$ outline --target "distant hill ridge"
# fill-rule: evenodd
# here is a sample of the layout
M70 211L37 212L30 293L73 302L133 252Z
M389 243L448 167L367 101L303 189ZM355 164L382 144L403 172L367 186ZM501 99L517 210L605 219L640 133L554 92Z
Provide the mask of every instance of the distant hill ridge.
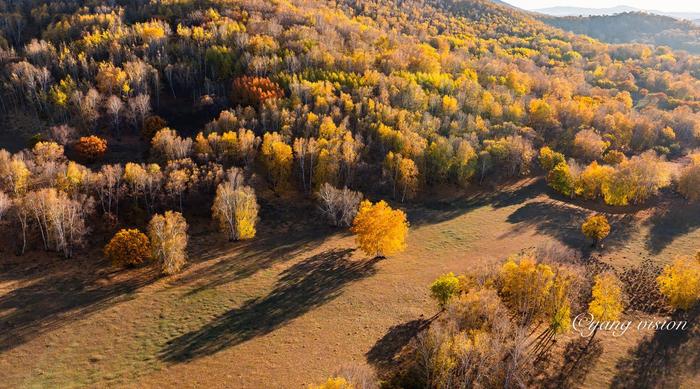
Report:
M700 19L700 12L671 12L655 10L650 10L642 9L625 5L616 5L618 6L603 8L593 8L569 6L559 6L536 9L532 11L552 16L595 16L612 15L629 12L642 12L656 15L667 16L679 19L684 19L693 21Z
M535 16L540 20L552 26L579 34L583 34L610 43L641 43L659 46L667 46L680 50L685 50L691 53L700 54L700 26L689 21L677 19L669 16L657 15L644 12L625 12L613 15L574 16L558 17L543 15Z

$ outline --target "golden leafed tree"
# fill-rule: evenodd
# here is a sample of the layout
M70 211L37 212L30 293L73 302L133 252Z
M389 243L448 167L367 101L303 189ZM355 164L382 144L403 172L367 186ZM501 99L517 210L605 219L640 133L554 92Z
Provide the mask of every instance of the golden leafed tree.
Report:
M161 263L164 274L174 274L180 271L185 264L187 259L186 249L188 240L187 231L188 226L186 221L180 212L166 211L163 215L157 214L153 216L148 226L148 233L151 243L151 249L153 258Z
M589 217L582 225L582 231L585 236L594 241L594 245L597 245L599 241L607 237L610 232L611 228L606 217L603 215L595 215Z
M624 309L624 297L621 284L617 277L611 273L604 273L595 277L594 281L594 285L592 289L592 299L589 304L588 311L596 321L614 321L619 319Z
M693 306L697 301L700 296L700 263L697 259L685 258L676 258L672 264L665 267L661 275L657 276L657 283L660 291L666 298L668 302L673 308L685 310Z
M351 230L356 236L356 240L362 251L369 255L373 255L381 257L403 251L405 248L405 239L408 232L409 223L407 222L405 213L400 210L394 210L383 200L373 204L370 201L366 200L360 204L360 208L353 222Z
M326 380L323 384L319 385L309 385L308 389L352 389L356 388L343 377L331 377Z
M285 188L288 182L291 172L293 160L292 149L277 132L272 133L264 133L260 156L264 167L273 190L278 191Z
M105 256L112 261L115 266L133 265L137 265L144 262L150 258L151 253L149 240L147 236L137 229L122 229L117 232L104 249Z
M216 195L212 209L212 215L219 223L221 231L226 233L230 241L239 240L254 238L256 231L256 225L259 207L256 198L255 192L250 186L238 185L229 181L218 185Z

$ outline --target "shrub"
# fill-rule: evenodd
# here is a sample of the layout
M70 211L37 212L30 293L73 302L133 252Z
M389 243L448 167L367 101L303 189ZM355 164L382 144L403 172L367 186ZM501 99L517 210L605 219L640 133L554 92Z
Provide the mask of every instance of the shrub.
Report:
M678 191L686 198L691 201L696 201L700 200L700 164L696 163L691 163L691 164L683 168L680 173L678 180Z
M353 387L345 378L341 377L333 377L327 379L323 384L319 385L310 385L308 389L353 389Z
M147 236L137 229L123 229L116 233L109 243L105 246L104 251L105 256L112 261L115 266L132 266L140 264L144 262L150 258L150 243Z

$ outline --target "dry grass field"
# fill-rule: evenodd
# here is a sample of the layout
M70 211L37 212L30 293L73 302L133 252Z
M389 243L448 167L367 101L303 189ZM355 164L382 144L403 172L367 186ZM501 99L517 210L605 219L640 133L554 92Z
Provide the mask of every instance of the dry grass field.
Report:
M687 205L679 199L664 197L650 206L611 215L613 231L600 250L593 252L580 233L580 222L594 210L555 199L540 179L528 179L503 188L498 195L476 194L468 198L446 197L406 209L412 226L406 252L381 260L368 258L358 251L350 234L324 226L303 201L292 211L272 201L263 202L261 227L255 240L230 244L205 221L191 227L190 266L179 276L161 278L151 267L117 271L104 261L98 248L67 261L35 251L23 257L16 257L9 248L0 252L0 386L9 388L70 387L166 387L299 388L324 379L347 362L366 363L381 371L391 365L393 358L438 309L428 295L427 287L437 275L450 271L462 273L493 265L521 249L546 245L563 245L617 267L632 265L648 258L663 265L677 254L694 254L700 246L700 207ZM603 349L589 374L581 380L584 387L697 387L700 362L697 328L680 336L645 332L617 338L601 334ZM302 224L292 222L299 213L307 215Z

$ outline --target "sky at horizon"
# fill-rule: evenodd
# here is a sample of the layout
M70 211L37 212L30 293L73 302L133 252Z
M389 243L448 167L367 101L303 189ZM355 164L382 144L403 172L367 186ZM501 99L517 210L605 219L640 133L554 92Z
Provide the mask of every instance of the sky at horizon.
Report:
M700 12L700 1L694 0L667 0L662 2L658 0L621 0L617 1L603 0L502 0L517 7L529 10L559 6L568 6L584 8L608 8L620 5L629 6L642 9L663 11L666 12Z

